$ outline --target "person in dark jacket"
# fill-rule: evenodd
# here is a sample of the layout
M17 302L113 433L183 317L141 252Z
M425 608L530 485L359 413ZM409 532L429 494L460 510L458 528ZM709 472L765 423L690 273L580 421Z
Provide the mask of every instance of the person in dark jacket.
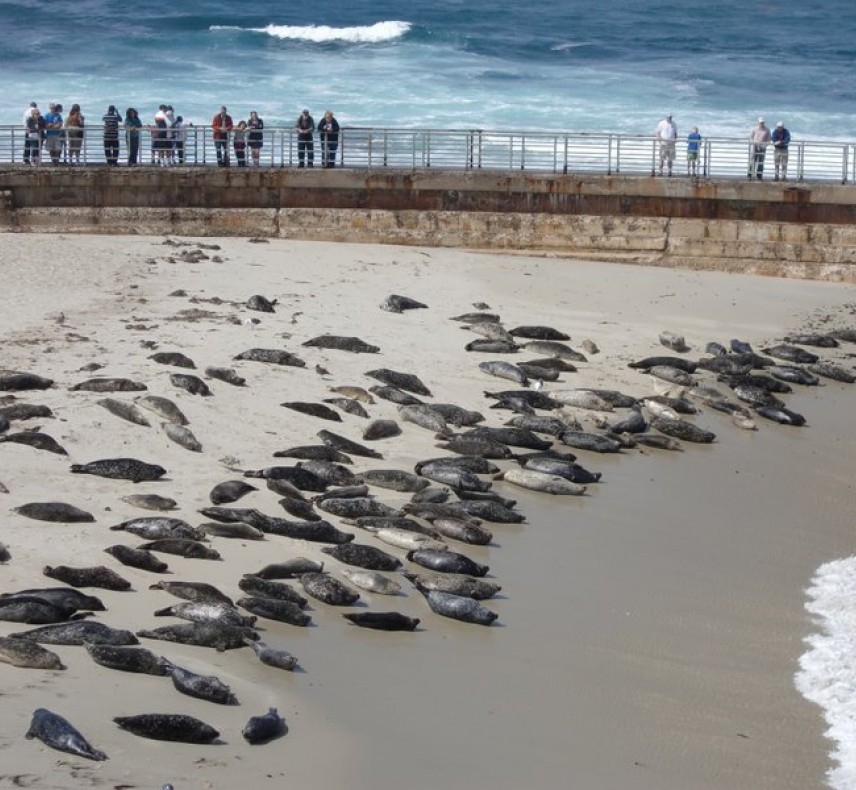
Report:
M775 171L774 180L778 181L781 173L782 180L787 182L788 149L791 139L790 132L780 120L771 134L771 140L774 150L774 167Z
M222 106L218 114L216 114L212 120L212 128L217 160L219 166L229 166L230 162L228 145L229 135L233 129L233 121L225 106Z
M138 165L140 143L140 130L143 124L136 109L132 107L127 109L124 121L128 150L128 165Z
M102 118L105 156L108 165L117 165L119 153L119 127L123 119L116 109L115 105L110 105L107 111Z
M304 167L304 158L308 163L309 168L314 166L314 145L313 138L315 126L314 120L310 114L308 109L304 109L302 113L298 118L295 127L298 141L297 145L298 153L298 167Z
M319 123L317 128L320 134L320 139L322 147L322 167L329 168L335 167L335 162L339 139L339 125L332 112L333 111L327 110L323 118Z
M260 162L260 154L263 143L264 133L263 135L264 124L263 120L259 117L256 110L251 111L248 123L248 145L250 149L253 165L259 166Z

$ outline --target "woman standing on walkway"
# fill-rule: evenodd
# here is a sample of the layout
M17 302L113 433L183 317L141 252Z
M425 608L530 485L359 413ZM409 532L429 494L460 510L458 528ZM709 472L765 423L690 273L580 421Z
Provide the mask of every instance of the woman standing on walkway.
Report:
M142 122L135 108L129 107L126 112L124 123L126 131L128 154L128 166L138 165L140 142L140 130L142 127Z
M260 152L263 145L263 133L264 125L263 121L258 115L256 110L251 111L249 120L247 125L248 131L248 145L250 149L253 165L259 166L260 162Z
M68 149L68 160L69 164L75 163L80 164L80 160L84 131L84 119L79 104L75 103L71 108L65 122L65 126Z

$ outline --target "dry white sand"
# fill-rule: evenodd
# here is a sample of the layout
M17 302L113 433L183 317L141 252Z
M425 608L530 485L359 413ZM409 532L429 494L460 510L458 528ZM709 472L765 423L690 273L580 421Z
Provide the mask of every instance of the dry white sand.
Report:
M459 549L489 566L504 591L488 604L500 617L490 629L436 617L414 590L394 599L363 594L368 609L400 611L423 619L416 633L390 634L351 627L336 609L314 602L310 629L264 621L264 639L299 656L301 670L292 674L261 665L248 649L224 652L144 640L144 645L195 671L217 675L233 687L239 706L218 706L178 694L166 678L121 673L95 665L82 648L58 646L66 671L0 668L0 786L184 788L274 787L427 788L820 788L829 764L821 711L796 693L792 679L810 625L803 610L804 588L821 562L852 552L853 387L832 382L788 396L788 405L809 418L802 430L759 420L759 432L741 431L720 413L706 410L695 419L719 437L711 446L686 445L683 453L632 450L608 457L579 452L583 464L604 474L584 498L551 497L495 484L528 518L523 525L493 525L494 545ZM330 385L372 385L364 372L381 367L418 374L436 399L482 410L498 426L510 413L490 410L482 391L515 388L478 370L477 362L499 357L464 352L473 335L448 318L486 301L508 327L541 323L596 342L602 352L553 387L604 386L639 395L652 393L651 379L625 367L632 358L668 352L656 340L664 328L684 335L698 357L707 341L740 338L757 346L805 326L851 326L852 286L443 250L235 239L203 240L221 246L196 264L179 260L199 243L165 247L163 238L1 235L0 245L2 365L55 378L52 390L17 394L21 400L50 405L56 418L13 424L12 431L39 425L67 448L69 458L10 443L0 443L1 535L13 558L0 568L1 591L54 584L40 573L44 564L109 565L133 582L134 592L95 591L109 607L97 619L134 630L165 624L151 613L179 600L148 588L157 576L119 565L102 548L136 538L106 528L129 517L153 515L121 501L129 493L161 493L180 502L173 514L196 524L214 484L235 477L219 460L229 455L247 469L273 465L275 450L313 442L322 427L360 441L365 421L346 414L338 425L281 408L281 401L320 401ZM149 429L122 421L95 403L104 395L67 389L92 375L127 376L181 405L205 451L193 454L167 439L156 422ZM186 560L164 554L173 579L209 581L236 598L241 574L295 555L319 557L319 545L272 537L264 542L212 540L225 561ZM222 743L201 747L144 740L115 727L112 717L148 712L188 713L218 728ZM206 365L235 366L248 381L243 389L212 381L213 398L194 396L169 384L171 369L149 360L150 344L190 355L200 372ZM96 764L23 739L33 710L42 705L66 717L111 759ZM403 435L375 443L385 461L355 461L354 466L411 468L415 461L440 454L429 431L402 421ZM70 474L69 464L130 455L168 468L165 480L141 484ZM25 502L63 500L95 513L95 524L69 525L30 521L10 511ZM245 721L276 706L290 725L287 737L253 748L239 734ZM382 348L376 356L302 347L300 343L323 333L357 336ZM231 360L248 347L285 348L307 360L305 369ZM403 293L430 306L398 315L377 309L384 296ZM235 504L283 516L273 493L263 488ZM243 302L254 293L280 300L274 315L248 311ZM369 409L373 418L396 418L395 405L383 400ZM376 489L378 497L395 505L408 496ZM27 628L0 622L2 635ZM80 369L93 361L105 366L94 374Z

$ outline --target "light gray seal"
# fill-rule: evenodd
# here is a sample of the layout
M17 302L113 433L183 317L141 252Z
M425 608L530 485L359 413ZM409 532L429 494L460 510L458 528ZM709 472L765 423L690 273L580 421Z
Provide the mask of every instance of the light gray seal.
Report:
M367 470L357 475L357 478L373 486L401 492L416 492L428 487L429 482L418 475L397 469L376 469L374 470Z
M204 540L204 533L200 530L193 527L185 520L177 518L152 516L153 517L140 517L124 521L110 527L110 531L125 531L147 540L156 540L170 538L178 538L196 540Z
M180 425L170 422L164 422L160 425L168 438L177 444L192 452L203 452L203 446L190 429L185 426Z
M254 642L247 639L247 644L251 647L261 662L267 665L288 671L293 671L297 665L298 659L287 651L273 648L269 646L264 642L260 640Z
M31 447L35 449L51 452L55 454L68 456L68 452L54 438L47 434L37 431L28 430L20 432L0 435L0 442L6 442L19 444Z
M248 628L254 626L257 618L244 616L233 607L223 603L215 603L186 601L181 603L172 605L155 611L154 616L172 616L192 622L220 624L240 628Z
M185 425L189 424L189 420L175 403L171 400L165 397L148 395L138 398L135 402L163 419L181 425Z
M531 469L510 468L495 478L526 489L556 495L582 495L587 491L586 486L571 481L561 476Z
M497 614L485 608L474 599L466 596L460 596L434 590L423 593L432 611L442 616L447 617L469 623L489 626L498 618Z
M120 498L125 502L133 506L149 510L160 511L168 511L176 509L178 503L174 499L155 494L132 494Z
M106 754L92 747L84 736L64 718L58 714L43 708L34 711L29 728L25 736L28 739L36 738L51 748L96 761L103 761L108 759Z
M358 569L344 568L341 572L344 577L354 585L363 590L377 594L388 595L397 595L401 590L401 585L397 582L377 572L363 569Z
M488 374L500 378L510 380L524 387L529 387L529 380L528 376L524 370L515 364L499 360L479 362L479 369Z
M120 377L94 377L69 387L70 391L116 392L128 392L143 391L147 390L147 386L143 383Z
M269 708L268 713L250 718L242 730L242 734L245 740L252 745L259 745L287 734L287 726L284 719L279 716L276 708Z
M121 728L138 736L158 740L199 744L210 744L219 737L219 732L209 725L191 716L180 714L167 714L155 713L121 717L116 717L112 720Z
M55 653L42 647L33 641L0 636L0 662L21 668L31 668L61 670L66 669L59 656Z

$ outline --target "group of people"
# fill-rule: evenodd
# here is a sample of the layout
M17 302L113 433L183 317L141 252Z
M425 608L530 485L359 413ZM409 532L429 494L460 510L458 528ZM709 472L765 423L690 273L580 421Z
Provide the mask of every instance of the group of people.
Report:
M34 101L24 113L25 144L24 159L25 164L40 164L43 148L54 165L80 163L84 131L84 117L78 104L74 104L64 120L62 105L51 103L47 114L43 115ZM224 105L212 119L211 126L218 166L231 165L230 147L238 166L260 165L261 151L264 144L264 122L254 109L247 120L240 120L236 125ZM298 167L314 167L315 133L319 135L321 146L321 166L327 168L335 167L340 127L332 112L328 109L317 126L308 109L304 110L295 123L294 130L297 136ZM125 136L128 165L140 165L141 136L145 127L137 110L130 106L123 115L111 104L102 118L104 156L108 165L118 166L120 154L120 136ZM152 164L167 166L184 164L187 127L182 116L176 115L171 105L161 104L150 127Z
M749 135L750 151L748 179L762 180L767 148L772 145L774 153L774 181L787 181L788 155L791 136L783 121L779 121L772 131L765 125L764 117L760 117L756 126L752 128ZM664 167L668 176L672 176L678 136L678 130L671 114L667 114L655 129L655 137L659 143L659 175L664 175ZM702 137L697 127L693 126L686 139L687 176L698 176L698 163Z

